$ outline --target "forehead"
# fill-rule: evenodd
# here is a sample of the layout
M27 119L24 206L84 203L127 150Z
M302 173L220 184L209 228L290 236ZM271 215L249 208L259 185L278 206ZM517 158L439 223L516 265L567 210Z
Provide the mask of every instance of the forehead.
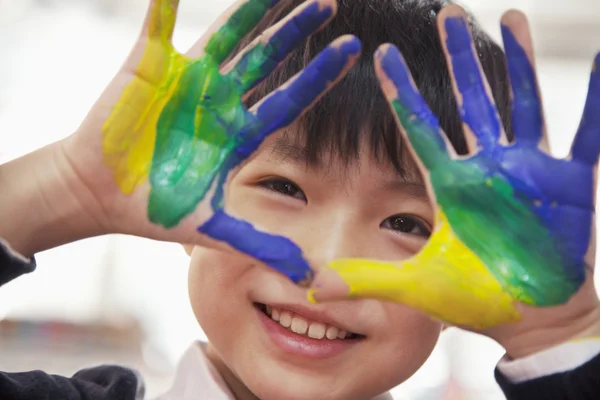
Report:
M390 179L396 178L405 182L422 183L422 177L417 165L407 149L402 149L398 156L400 169L396 168L387 155L385 149L375 148L368 143L367 134L361 142L356 152L345 150L343 146L336 146L335 143L321 142L319 149L312 146L305 134L295 129L286 129L273 134L266 139L252 158L264 162L276 164L286 163L300 166L311 172L323 175L346 175L352 172L361 172L376 170Z

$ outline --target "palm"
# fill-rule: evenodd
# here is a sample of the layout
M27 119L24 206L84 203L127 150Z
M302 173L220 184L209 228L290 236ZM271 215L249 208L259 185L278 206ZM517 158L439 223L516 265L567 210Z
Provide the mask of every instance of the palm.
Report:
M178 224L183 217L191 213L206 195L219 171L227 172L233 165L224 165L234 150L251 142L257 143L274 130L291 122L302 109L291 110L289 114L269 115L269 120L247 110L242 103L242 96L260 80L273 70L304 32L297 34L298 38L275 34L268 43L257 43L240 59L229 73L221 74L221 65L243 34L253 28L272 2L268 0L254 0L242 6L225 26L211 38L205 49L205 54L197 59L191 59L175 51L170 41L175 18L170 1L158 1L152 11L149 33L143 56L132 82L126 89L103 129L103 150L105 163L113 169L115 178L122 192L129 194L149 177L151 189L148 202L148 219L169 228ZM331 13L324 12L321 19L308 28L316 29ZM246 151L239 159L250 155Z
M391 46L384 46L377 55L376 66L382 87L415 154L429 183L436 210L436 228L426 246L411 259L394 263L369 260L335 260L316 281L321 287L342 285L351 296L379 298L404 303L452 324L486 329L522 318L520 303L544 307L564 304L575 294L590 275L591 260L585 258L590 254L594 211L594 175L599 152L600 73L593 72L584 118L572 150L572 160L557 160L542 151L544 127L534 71L527 54L507 28L503 31L513 94L513 120L516 142L509 145L502 144L503 130L497 111L487 91L464 18L447 17L444 29L448 35L445 45L459 101L461 117L469 129L472 157L457 157L444 138L438 122L421 97L399 52ZM323 300L329 297L323 290L315 292L315 298Z
M115 177L123 193L130 193L149 176L151 188L148 203L148 218L153 222L169 227L177 225L182 218L192 212L208 192L212 183L219 172L229 170L223 166L232 152L253 137L257 139L264 136L262 122L243 106L241 97L246 90L230 76L221 75L218 65L209 54L194 62L178 55L161 82L152 84L152 91L143 102L137 101L149 117L137 124L132 137L128 120L140 119L138 115L129 110L109 121L104 132L105 161L115 172ZM128 105L137 92L123 96L122 102ZM120 138L127 137L128 146L123 148ZM140 165L131 169L130 165ZM149 145L154 140L154 146Z
M588 248L590 225L593 213L592 194L593 180L591 168L579 163L553 159L536 148L529 148L516 144L510 147L499 147L495 153L484 151L469 159L450 161L430 171L430 179L439 207L445 214L452 229L464 244L476 254L508 293L519 301L532 305L547 306L564 303L575 293L585 278L584 256ZM562 185L556 178L561 176L573 177Z

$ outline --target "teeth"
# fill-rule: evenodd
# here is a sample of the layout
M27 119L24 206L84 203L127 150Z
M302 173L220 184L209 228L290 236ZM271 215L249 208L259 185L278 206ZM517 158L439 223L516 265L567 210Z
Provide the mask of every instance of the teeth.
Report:
M274 321L279 322L280 325L300 335L304 335L314 339L324 339L326 338L330 340L344 339L348 336L347 332L336 327L327 325L319 322L308 321L300 316L294 315L291 312L277 309L270 306L266 306L266 312Z
M326 337L331 340L336 339L337 339L339 331L339 329L335 327L331 326L329 328L328 326L326 333Z
M296 333L304 335L307 331L308 327L308 323L304 320L296 316L297 317L293 317L291 326L291 330Z
M279 321L281 325L287 328L289 328L291 325L292 321L292 317L290 313L286 311L282 311L284 312L281 312L280 321Z
M280 320L280 314L279 310L275 309L272 309L272 314L270 315L273 320L279 322Z
M326 330L326 326L324 324L315 322L316 323L311 323L308 330L308 336L315 339L322 339L325 335Z

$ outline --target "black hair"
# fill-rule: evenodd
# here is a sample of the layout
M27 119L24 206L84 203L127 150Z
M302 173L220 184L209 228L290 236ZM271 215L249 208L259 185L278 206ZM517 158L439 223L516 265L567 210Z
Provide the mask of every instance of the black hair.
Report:
M467 149L446 63L438 34L436 18L441 8L450 2L446 0L338 0L338 14L326 27L308 39L304 45L297 48L277 70L264 80L246 100L246 105L251 106L300 71L329 43L344 34L355 34L363 43L362 56L347 76L298 121L297 127L302 134L295 137L305 142L308 164L318 164L330 151L346 163L357 158L362 143L366 140L378 161L389 161L400 174L404 174L407 163L402 139L391 111L380 89L373 65L373 53L382 43L392 43L397 46L405 58L416 84L425 100L439 121L458 154L465 154ZM480 62L488 80L510 141L510 96L505 59L502 49L485 34L473 19L468 18ZM270 26L283 18L304 0L281 0L262 21L238 46L237 52Z

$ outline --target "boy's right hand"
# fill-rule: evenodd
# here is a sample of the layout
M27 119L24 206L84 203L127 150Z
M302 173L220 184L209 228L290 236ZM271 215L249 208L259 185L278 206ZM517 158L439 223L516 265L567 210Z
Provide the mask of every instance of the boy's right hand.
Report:
M337 12L336 0L311 0L296 9L286 18L265 32L229 63L224 63L238 42L255 27L276 0L245 0L233 7L210 29L185 56L177 52L171 42L178 5L178 0L152 0L142 33L125 64L101 96L77 132L62 142L60 151L77 182L68 185L87 215L101 226L97 233L122 233L190 244L216 244L198 232L198 228L220 210L222 199L221 185L231 169L251 154L269 134L290 124L349 70L360 52L360 42L352 36L339 38L321 53L304 71L248 111L241 99L278 66L292 49L328 22Z

